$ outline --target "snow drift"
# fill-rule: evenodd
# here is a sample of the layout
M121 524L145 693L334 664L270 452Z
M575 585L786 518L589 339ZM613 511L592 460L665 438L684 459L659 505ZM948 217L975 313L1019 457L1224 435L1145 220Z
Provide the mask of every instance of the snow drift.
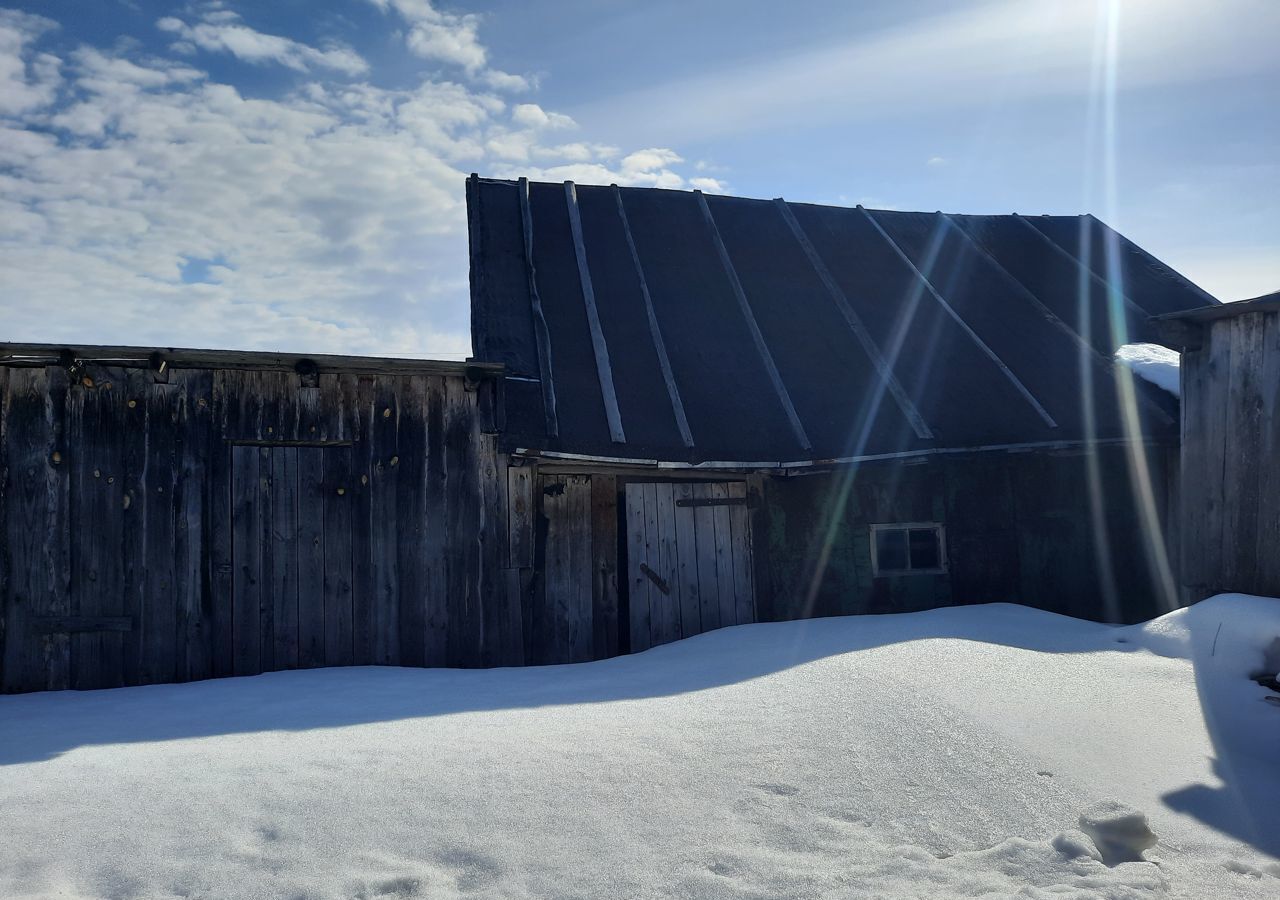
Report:
M1180 396L1180 356L1177 352L1157 344L1143 343L1122 345L1115 353L1115 359L1132 370L1138 376L1176 396Z
M1143 625L1114 628L1009 605L737 627L625 658L573 666L481 671L358 668L279 673L213 682L0 698L0 897L865 897L1280 897L1280 802L1280 712L1248 676L1266 663L1266 646L1280 631L1280 601L1225 595Z

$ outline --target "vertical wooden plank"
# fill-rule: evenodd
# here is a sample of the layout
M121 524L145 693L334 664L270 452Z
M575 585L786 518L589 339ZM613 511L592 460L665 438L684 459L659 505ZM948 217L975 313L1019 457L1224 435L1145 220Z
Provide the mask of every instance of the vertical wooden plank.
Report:
M213 635L212 646L211 673L215 676L229 676L234 672L233 597L234 566L232 560L233 533L231 499L232 448L224 439L231 425L232 407L228 400L228 373L222 370L213 372L209 479L208 550L210 557L210 615Z
M592 593L594 583L592 568L593 551L591 531L591 477L584 475L575 475L567 478L568 516L566 539L569 546L570 570L568 574L569 592L565 599L566 618L568 627L567 641L570 662L583 662L592 659L594 654L594 629L592 619L593 604Z
M544 587L542 605L538 615L535 642L535 658L542 664L566 663L569 659L567 612L568 598L572 589L572 543L569 538L570 524L570 495L567 476L547 476L541 479L542 509L545 525Z
M401 588L398 563L399 537L398 499L401 492L399 436L401 409L395 378L380 376L375 381L373 415L369 437L371 462L370 482L371 508L371 553L374 587L371 609L373 662L384 665L398 665L400 656L400 614ZM405 498L406 508L412 503L412 498Z
M0 367L0 693L7 692L6 666L7 648L7 624L10 613L10 589L12 562L8 542L10 535L8 523L9 495L11 491L8 452L10 405L9 388L9 366Z
M730 514L732 560L734 575L734 591L737 623L742 624L756 621L753 548L750 511L746 505L733 505L728 507ZM747 499L747 485L743 482L731 482L726 485L727 497Z
M667 591L659 590L656 599L651 593L651 607L654 603L655 643L667 643L681 638L678 566L678 552L675 527L674 486L668 482L651 484L655 505L655 516L654 523L656 527L657 565L653 567L666 584Z
M694 522L696 565L696 576L698 584L699 616L702 630L706 632L722 626L718 584L714 508L710 506L696 506L692 510ZM705 499L711 497L713 485L704 483L695 483L688 486L690 499Z
M275 543L274 539L275 517L273 506L273 469L272 448L267 446L257 447L258 459L258 470L259 568L258 591L259 667L261 671L275 671L275 624L274 619L277 600L275 595L274 562Z
M649 649L652 645L649 596L651 584L641 568L641 563L648 564L649 550L646 525L647 519L644 485L637 483L628 483L625 487L625 514L627 533L629 648L632 653Z
M45 368L44 419L46 441L45 458L56 462L45 467L46 529L43 538L47 562L43 572L46 588L44 612L55 615L68 613L72 610L70 587L71 555L70 525L71 503L70 493L71 473L67 463L67 402L72 380L64 368ZM44 663L44 685L50 689L65 689L71 685L71 636L67 634L42 636L40 648Z
M769 476L756 474L747 478L748 520L751 528L752 580L756 621L772 621L776 604L775 599L769 550L770 509L767 493L773 486L773 479Z
M8 452L10 407L9 386L9 367L0 367L0 693L7 692L6 666L7 648L7 624L11 609L10 600L10 589L12 562L8 542L10 535L8 523L9 495L11 491Z
M592 615L594 658L601 659L616 656L619 651L618 549L618 497L616 476L596 473L591 476L591 532L593 585L592 590Z
M261 494L259 483L259 447L235 445L231 449L232 561L233 567L232 590L233 674L238 675L258 674L261 670L260 642L261 634L260 606Z
M447 566L447 593L449 604L449 650L450 666L473 667L481 665L484 636L479 592L480 538L480 499L473 433L475 424L474 407L460 377L450 377L445 380L445 460L446 476L445 495L446 521L450 523L446 556Z
M426 519L423 552L425 579L423 591L425 605L424 665L436 667L447 665L449 656L449 629L448 562L450 522L448 515L446 495L447 478L445 444L446 435L445 420L446 390L444 377L433 377L426 383L424 503Z
M170 379L180 387L179 404L180 427L177 434L177 472L175 528L175 595L177 630L176 677L179 681L211 677L213 661L213 621L209 537L211 467L207 462L222 445L213 441L211 401L213 378L211 370L178 370L170 373Z
M145 534L143 553L145 571L141 636L141 663L138 681L145 683L169 683L177 677L178 612L176 584L177 570L178 433L183 394L180 383L151 384L145 390L146 418L145 497L134 497L144 500Z
M278 446L270 449L270 489L271 595L273 603L272 658L273 668L277 670L298 668L299 662L299 599L298 588L299 532L298 509L298 448Z
M425 376L400 379L399 417L396 455L390 461L398 480L395 511L395 561L397 573L397 588L395 633L399 643L388 642L390 651L386 663L410 666L424 666L426 660L427 600L426 545L427 512L425 504L427 466L425 417L427 389Z
M481 602L484 615L483 629L484 639L482 664L486 666L520 665L523 661L523 647L520 596L510 592L506 566L509 555L508 537L509 533L507 489L507 457L499 452L497 434L483 433L481 420L476 416L473 424L481 489ZM475 393L472 397L478 402L482 395Z
M515 568L533 566L533 500L534 468L530 466L511 466L507 470L509 507L508 512L508 566Z
M376 461L374 457L373 424L376 416L375 375L366 375L353 380L344 379L345 390L350 393L350 415L354 424L348 430L358 437L351 451L353 468L351 480L353 519L353 583L352 590L353 612L353 662L357 665L369 665L375 662L375 648L373 608L377 591L377 581L374 558L375 528L372 478Z
M1270 312L1261 315L1263 332L1261 349L1262 363L1257 382L1260 395L1260 410L1258 512L1255 549L1257 564L1256 581L1250 592L1267 596L1280 596L1280 465L1276 465L1280 458L1280 313Z
M112 447L121 453L120 471L113 471L110 477L121 484L121 526L114 542L120 562L122 582L119 609L133 619L133 629L122 642L122 674L125 685L151 681L144 670L144 654L152 627L148 588L147 549L152 540L151 527L162 528L163 515L160 509L164 498L151 489L151 480L160 480L158 473L150 471L150 425L153 411L158 425L165 415L162 408L152 410L152 406L161 406L152 395L150 381L145 372L135 368L121 373L120 387L134 404L131 408L125 401L123 420L110 432ZM96 383L116 385L115 379L98 370Z
M1230 325L1230 367L1229 382L1224 402L1227 407L1226 442L1223 465L1224 493L1223 541L1223 588L1247 593L1255 589L1257 573L1257 529L1259 508L1256 501L1259 471L1265 461L1258 456L1262 430L1259 376L1262 366L1264 319L1258 315L1241 315L1224 320Z
M720 623L722 627L738 624L738 614L737 603L734 591L734 574L732 548L732 533L730 507L723 505L712 506L714 546L716 565L716 581L720 615ZM717 483L710 486L710 497L717 500L726 500L729 495L725 483Z
M352 500L350 488L351 454L349 447L333 447L322 450L323 468L322 494L324 511L324 640L326 664L332 666L351 665L353 657L352 604L353 559L352 554Z
M683 638L702 633L704 629L701 619L701 601L699 589L699 572L696 533L696 507L680 506L678 501L694 499L693 483L683 482L673 486L674 498L677 504L674 508L674 516L677 552L677 569L673 591L679 598L680 632Z
M298 598L299 666L306 668L326 665L325 572L324 514L325 510L324 467L325 450L317 447L299 447L297 456L298 478L297 496L298 506Z

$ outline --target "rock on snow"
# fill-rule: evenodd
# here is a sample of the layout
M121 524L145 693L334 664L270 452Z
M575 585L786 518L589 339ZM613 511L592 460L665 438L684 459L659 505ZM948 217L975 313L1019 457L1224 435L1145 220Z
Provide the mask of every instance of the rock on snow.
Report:
M1140 626L1108 627L999 603L918 613L736 627L625 658L574 666L480 671L367 668L291 672L191 684L0 698L0 897L711 897L1279 898L1280 712L1249 677L1280 630L1280 601L1225 595Z

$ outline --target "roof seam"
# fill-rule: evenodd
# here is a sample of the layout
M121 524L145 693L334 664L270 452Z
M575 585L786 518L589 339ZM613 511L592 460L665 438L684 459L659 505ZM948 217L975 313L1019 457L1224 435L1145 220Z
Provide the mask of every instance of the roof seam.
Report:
M1110 283L1095 272L1080 259L1038 228L1021 214L1014 213L1013 218L1019 221L1058 254L1071 261L1079 270L1083 274L1100 286L1110 295L1113 289ZM1127 296L1122 289L1117 287L1113 291L1131 311L1144 318L1148 318L1151 314Z
M539 365L546 431L549 437L559 437L556 397L553 378L550 336L537 287L536 273L533 258L533 228L529 192L529 182L527 178L520 178L518 188L523 230L523 243L525 262Z
M611 364L607 345L601 325L587 258L575 185L572 181L564 181L564 190L581 289L590 331L592 346L602 398L611 439L615 443L627 443L613 380Z
M625 237L640 286L650 334L658 360L681 438L686 447L693 448L695 444L659 325L646 278L630 226L620 188L615 183L612 188Z
M1078 332L1054 313L1028 288L1011 273L980 243L954 221L950 215L939 213L943 221L990 263L1009 285L1031 302L1045 317L1048 321L1070 336L1086 351L1095 364L1114 379L1115 361L1104 356ZM1138 394L1141 401L1167 425L1173 424L1173 419L1144 390Z
M731 286L756 347L800 446L806 451L811 450L812 446L749 304L742 286L704 195L701 191L694 191L698 203Z
M890 364L885 358L809 238L783 198L776 198L774 202L821 281L880 376L881 382L893 397L900 410L907 419L917 437L924 440L931 440L935 437L928 424L893 373Z
M1029 389L1025 385L946 300L937 290L929 279L912 261L901 248L865 208L860 205L857 208L885 240L899 257L921 281L929 293L943 308L946 312L965 332L979 348L1000 370L1050 428L1057 428L1058 424Z

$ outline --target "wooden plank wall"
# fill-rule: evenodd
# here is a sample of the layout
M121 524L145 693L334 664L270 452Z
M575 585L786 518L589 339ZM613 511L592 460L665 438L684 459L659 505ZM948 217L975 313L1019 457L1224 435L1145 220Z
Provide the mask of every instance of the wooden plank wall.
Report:
M72 376L62 367L0 369L0 689L14 691L169 682L303 666L361 663L468 666L518 664L524 661L521 597L505 580L508 535L506 462L477 416L477 396L459 376L321 374L310 387L294 371L171 369L165 381L145 369L90 365Z
M629 621L630 646L641 650L723 627L756 622L755 566L751 503L745 481L717 483L634 482L625 486Z
M1100 447L1095 455L1101 511L1097 531L1090 508L1089 465L1083 454L1031 452L937 459L912 465L870 463L856 470L767 480L757 541L769 588L761 593L760 618L774 621L812 616L908 611L963 603L1016 602L1078 617L1108 621L1141 621L1166 611L1145 543L1123 447ZM947 573L874 577L871 565L870 524L894 522L940 522L946 527ZM1160 522L1168 523L1176 511L1169 501L1169 473L1177 467L1176 448L1147 448L1147 462L1152 475Z
M1184 351L1182 364L1183 410L1181 478L1182 525L1181 544L1183 585L1193 600L1224 591L1280 596L1280 421L1280 312L1254 312L1208 322L1200 349Z
M525 659L531 664L553 664L606 658L620 653L618 563L618 489L616 476L605 474L538 474L530 467L508 469L510 547L509 583L524 603Z

